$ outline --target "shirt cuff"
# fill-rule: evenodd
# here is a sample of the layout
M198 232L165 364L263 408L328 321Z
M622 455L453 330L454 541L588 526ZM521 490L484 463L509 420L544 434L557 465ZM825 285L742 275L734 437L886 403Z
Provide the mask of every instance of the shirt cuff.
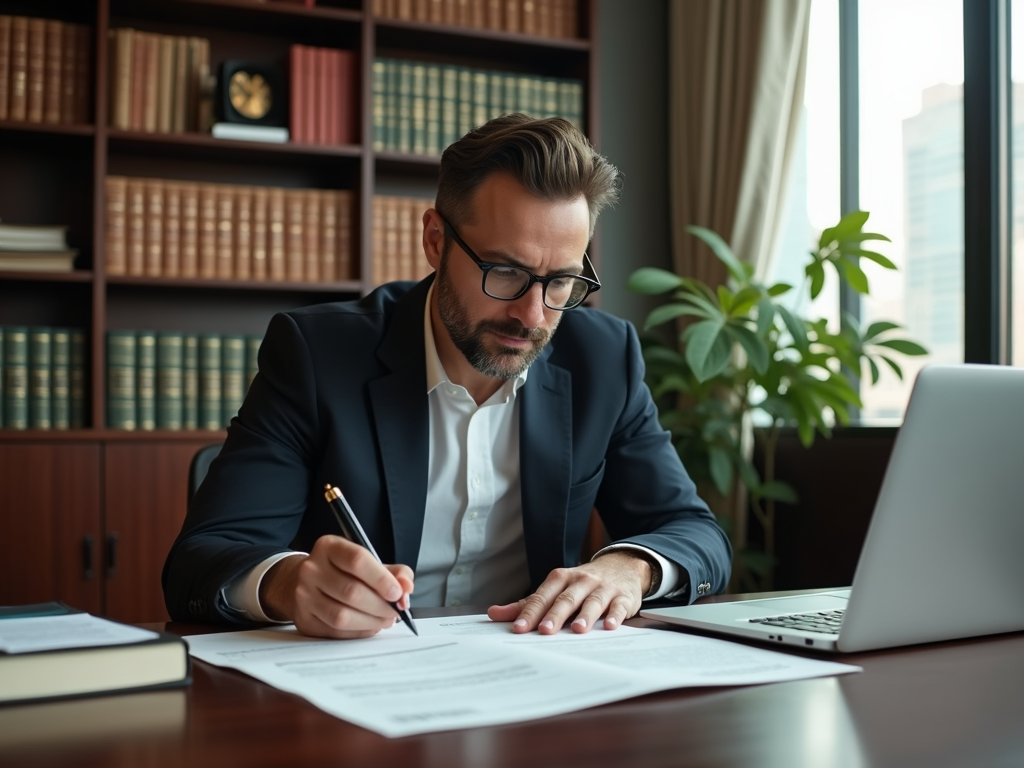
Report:
M259 590L262 579L272 566L284 558L299 555L306 555L306 553L295 551L276 553L258 564L249 571L240 575L227 584L223 589L223 597L228 607L243 614L250 620L260 622L280 624L290 624L290 621L273 620L267 616L263 610L259 600Z
M685 571L679 565L656 552L646 547L630 543L615 543L600 550L591 558L591 562L602 554L618 550L633 550L642 552L649 556L660 566L662 574L661 584L655 593L645 596L644 601L662 598L670 599L682 594L687 594L689 589L689 579Z

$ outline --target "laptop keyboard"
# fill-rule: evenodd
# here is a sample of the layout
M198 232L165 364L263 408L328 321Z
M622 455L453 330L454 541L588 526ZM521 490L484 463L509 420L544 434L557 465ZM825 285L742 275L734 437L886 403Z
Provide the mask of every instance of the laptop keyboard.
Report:
M750 623L759 623L763 625L828 634L838 634L844 613L843 609L835 610L750 619Z

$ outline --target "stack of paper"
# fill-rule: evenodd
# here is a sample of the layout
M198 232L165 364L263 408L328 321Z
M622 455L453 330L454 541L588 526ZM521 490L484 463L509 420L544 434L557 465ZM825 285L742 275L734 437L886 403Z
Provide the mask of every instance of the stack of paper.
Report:
M71 271L77 251L68 248L66 241L66 226L29 226L0 223L0 270L19 271Z

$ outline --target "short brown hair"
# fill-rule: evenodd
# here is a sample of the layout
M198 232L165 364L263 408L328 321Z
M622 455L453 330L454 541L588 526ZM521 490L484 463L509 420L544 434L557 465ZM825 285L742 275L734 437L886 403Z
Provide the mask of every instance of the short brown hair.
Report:
M584 195L589 208L591 237L599 214L604 207L615 202L618 194L619 171L596 151L584 135L569 122L559 117L535 119L519 112L495 118L473 130L447 148L442 155L436 205L437 210L454 225L471 220L471 200L477 188L491 172L508 172L535 196L555 201L572 200Z

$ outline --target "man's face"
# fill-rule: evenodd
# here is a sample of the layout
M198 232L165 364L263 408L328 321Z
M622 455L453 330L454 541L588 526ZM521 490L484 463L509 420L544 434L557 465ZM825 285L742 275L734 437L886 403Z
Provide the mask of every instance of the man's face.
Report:
M446 251L441 257L435 286L439 314L451 340L475 371L493 379L510 379L524 372L552 337L563 313L543 305L541 284L534 284L523 296L509 302L487 296L482 289L482 271L457 243L449 241ZM494 173L478 189L474 199L474 215L471 221L453 224L467 245L485 262L517 265L541 276L559 273L580 273L589 234L589 209L584 199L554 202L536 198L510 176Z

